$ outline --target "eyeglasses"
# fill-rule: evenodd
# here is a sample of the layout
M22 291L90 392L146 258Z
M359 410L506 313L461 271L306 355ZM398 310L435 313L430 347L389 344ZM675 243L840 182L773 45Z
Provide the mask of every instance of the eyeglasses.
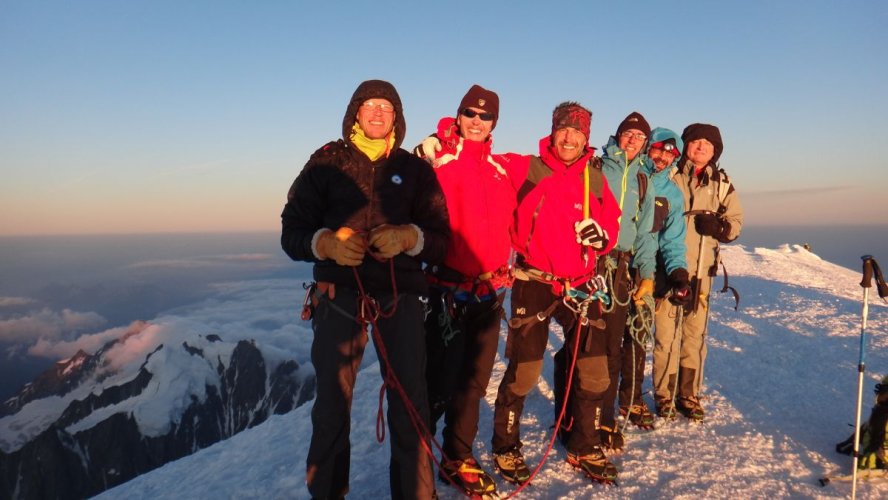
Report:
M461 112L462 115L468 118L473 118L477 116L484 121L491 121L497 116L493 113L489 112L477 112L469 108L464 108Z
M621 135L622 138L630 139L633 138L640 141L644 141L647 137L646 135L640 132L634 133L630 131L624 131Z
M372 101L366 101L360 106L364 109L371 112L377 110L377 109L383 113L389 114L394 112L394 106L390 104L384 103L375 103Z
M875 383L875 387L874 392L876 394L882 394L880 393L888 392L888 384Z

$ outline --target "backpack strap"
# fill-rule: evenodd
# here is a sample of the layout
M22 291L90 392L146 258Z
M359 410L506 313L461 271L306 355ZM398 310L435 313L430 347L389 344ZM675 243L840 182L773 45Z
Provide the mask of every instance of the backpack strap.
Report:
M637 173L637 181L639 189L639 198L638 202L640 208L643 204L643 201L646 196L648 184L648 176L639 169Z
M718 214L724 214L727 208L725 204L725 200L728 195L735 190L730 178L722 168L718 168L716 177L718 181L718 197L719 205Z
M542 180L552 174L552 169L546 165L538 156L532 156L530 162L529 169L525 180L519 189L517 195L517 204L520 204L530 191Z
M593 156L587 163L586 168L589 173L588 181L589 193L594 195L598 199L599 203L603 203L602 196L604 185L602 167L602 162L599 157Z

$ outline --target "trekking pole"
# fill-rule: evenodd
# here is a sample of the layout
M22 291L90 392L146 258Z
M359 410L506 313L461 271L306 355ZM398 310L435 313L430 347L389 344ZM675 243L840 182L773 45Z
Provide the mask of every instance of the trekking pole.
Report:
M862 403L863 380L865 369L865 339L868 308L869 289L872 285L872 277L876 274L879 296L884 299L888 294L888 290L880 269L872 255L865 255L861 257L863 261L863 277L860 284L863 289L863 300L858 369L857 394L857 399L855 421L855 429L853 441L852 480L852 499L856 498L857 466L859 455L860 421L861 419Z
M676 368L675 375L675 381L671 393L671 400L673 407L673 416L675 416L675 403L679 382L678 378L680 370L680 359L682 346L683 328L682 321L683 323L684 309L683 305L676 306L675 336L670 346L670 359L667 363L667 382L668 384L669 365L672 361L672 349L677 345L677 353L674 354L680 358L675 363Z
M700 236L700 242L698 251L697 266L695 276L696 277L695 292L691 306L692 306L692 314L696 316L699 303L701 281L702 265L703 260L702 257L706 236L702 234ZM715 212L708 210L690 210L684 213L685 216L694 216L704 214L715 214Z

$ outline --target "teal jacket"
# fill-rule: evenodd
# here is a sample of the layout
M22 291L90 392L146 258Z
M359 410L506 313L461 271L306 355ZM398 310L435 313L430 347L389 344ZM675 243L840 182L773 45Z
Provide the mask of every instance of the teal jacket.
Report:
M686 227L684 212L684 198L682 193L672 180L672 176L675 171L675 163L661 171L657 172L652 162L645 163L645 169L656 191L654 224L652 230L657 234L658 252L658 261L662 264L667 275L676 269L681 268L687 269Z
M631 253L633 257L632 265L638 272L641 279L653 279L656 266L656 258L657 246L656 235L652 232L656 191L652 182L648 182L644 199L639 203L638 171L644 173L647 165L653 165L647 154L639 153L631 162L627 161L624 151L620 149L615 138L611 137L607 145L603 148L602 161L602 170L610 188L621 209L620 230L616 250Z

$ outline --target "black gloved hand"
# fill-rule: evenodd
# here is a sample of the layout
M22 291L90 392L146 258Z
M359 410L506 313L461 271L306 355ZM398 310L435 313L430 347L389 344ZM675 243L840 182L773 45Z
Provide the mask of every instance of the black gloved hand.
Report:
M692 301L692 292L690 286L688 270L681 268L677 268L670 273L669 280L672 288L672 292L669 299L671 303L678 306L689 307Z
M724 222L720 220L716 214L712 213L704 213L695 216L695 228L698 234L707 236L720 237L724 229Z

